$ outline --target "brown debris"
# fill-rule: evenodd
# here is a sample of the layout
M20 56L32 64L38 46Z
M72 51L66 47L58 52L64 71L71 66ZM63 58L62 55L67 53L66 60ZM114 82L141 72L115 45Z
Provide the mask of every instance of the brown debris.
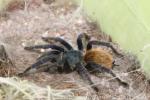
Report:
M0 77L2 77L11 76L15 74L15 67L13 63L10 58L9 58L4 46L2 45L0 45Z
M14 11L20 9L24 9L24 5L25 7L24 3L25 4L23 0L12 0L8 5L7 9L5 10L10 11Z

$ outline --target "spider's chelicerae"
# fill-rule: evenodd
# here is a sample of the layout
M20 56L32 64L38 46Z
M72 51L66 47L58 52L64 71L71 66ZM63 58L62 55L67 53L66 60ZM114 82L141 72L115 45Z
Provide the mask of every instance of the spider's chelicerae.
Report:
M52 50L49 50L37 59L37 62L32 65L26 69L23 73L19 73L19 76L22 76L37 72L42 71L52 71L63 72L68 73L73 71L77 71L83 80L85 80L88 84L92 86L92 87L95 91L99 91L98 90L97 86L95 86L91 79L88 71L102 72L106 72L112 75L119 83L120 84L126 87L128 87L128 84L117 77L116 77L115 73L112 72L112 69L114 65L114 63L112 55L106 51L100 48L92 48L93 45L99 45L106 46L112 49L113 52L117 55L122 56L121 54L117 52L117 50L110 44L112 43L99 41L94 40L90 40L90 38L87 34L83 33L84 34L80 34L77 39L78 50L74 50L74 48L67 42L65 40L58 37L43 37L42 39L50 44L38 45L25 47L26 50L48 49L50 48ZM57 46L56 44L57 42Z

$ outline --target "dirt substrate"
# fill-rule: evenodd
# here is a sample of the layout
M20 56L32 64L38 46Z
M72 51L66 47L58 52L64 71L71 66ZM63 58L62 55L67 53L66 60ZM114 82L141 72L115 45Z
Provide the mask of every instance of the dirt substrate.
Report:
M34 63L36 59L40 54L24 50L24 46L28 45L43 44L45 43L41 39L42 36L52 36L54 37L59 36L63 38L73 45L76 49L76 39L79 34L85 32L95 39L106 41L113 41L110 37L102 33L99 28L84 15L81 8L74 5L70 1L66 0L61 0L64 2L60 2L60 0L52 0L53 2L46 0L46 4L43 0L27 0L25 7L23 3L18 7L13 5L9 8L7 12L7 16L1 18L0 23L0 40L1 44L4 44L9 55L16 67L16 73L22 72L24 70L29 66ZM44 87L47 85L49 85L56 89L72 89L76 95L88 96L90 100L150 100L150 86L146 80L145 76L141 73L141 69L138 62L134 56L128 53L123 53L126 51L121 50L118 45L114 44L117 49L125 55L121 58L114 56L115 62L120 65L114 68L114 72L122 79L127 82L131 86L128 88L124 88L117 83L110 75L101 73L96 75L91 75L92 80L96 83L100 91L97 95L79 76L77 72L73 72L68 74L51 74L42 72L27 76L22 78L32 81L38 85ZM132 69L140 68L136 71ZM111 52L110 50L107 51Z

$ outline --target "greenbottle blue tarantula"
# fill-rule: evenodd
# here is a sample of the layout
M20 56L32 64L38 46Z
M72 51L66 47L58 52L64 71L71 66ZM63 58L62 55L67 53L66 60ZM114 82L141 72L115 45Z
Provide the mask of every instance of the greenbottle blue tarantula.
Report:
M23 73L19 73L19 76L22 76L41 71L48 71L52 72L56 71L60 73L69 73L73 71L77 71L83 80L85 80L88 84L92 86L92 88L96 91L98 91L98 89L94 84L91 79L88 71L94 70L96 72L106 72L112 75L119 83L120 84L126 87L128 87L128 84L117 77L116 77L115 73L113 73L111 69L116 64L114 64L112 59L112 55L101 49L96 49L92 48L92 45L99 45L106 46L112 49L112 51L116 54L120 56L122 56L121 54L117 52L113 46L109 42L95 41L91 41L89 36L87 34L83 33L84 34L80 34L77 39L78 50L74 50L74 48L67 42L65 40L58 37L44 37L42 38L44 41L49 43L50 44L38 45L25 47L26 50L48 49L50 48L53 49L46 52L36 60L38 61L26 69ZM88 51L84 51L85 48ZM59 45L56 45L56 43L58 44L59 42Z

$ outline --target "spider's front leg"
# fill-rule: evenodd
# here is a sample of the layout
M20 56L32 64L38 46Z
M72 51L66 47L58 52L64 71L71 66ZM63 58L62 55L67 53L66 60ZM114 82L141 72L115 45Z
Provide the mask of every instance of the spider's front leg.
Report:
M24 47L25 50L29 50L32 51L30 50L41 49L50 49L48 48L54 49L58 51L63 52L65 51L62 47L54 45L46 44L45 45L41 45L29 46Z
M62 52L56 51L47 51L49 52L45 52L39 57L36 59L39 60L43 58L43 57L50 56L56 58L56 55L58 55Z
M56 64L50 62L46 62L48 63L45 63L36 67L36 68L29 67L23 72L18 74L18 76L23 77L23 76L27 76L27 75L36 73L41 72L51 72L52 73L57 71L57 69Z
M40 57L37 62L33 64L29 67L22 73L17 74L20 76L23 76L33 73L44 71L46 71L50 66L55 65L57 65L52 63L55 63L57 59L59 56L59 54L54 54L54 52L52 51L48 53L50 54L46 56L41 55L44 57Z
M63 45L63 46L67 48L67 50L73 50L73 47L67 42L65 40L58 37L42 37L42 39L46 42L54 44L54 43L58 42Z
M84 80L90 85L91 85L92 88L97 92L100 90L95 86L90 77L89 73L85 67L80 63L79 63L77 64L76 65L76 70L79 74L83 80Z
M105 46L111 48L114 53L119 56L123 57L123 55L116 50L112 45L110 42L96 41L97 40L93 41L95 40L91 41L90 41L87 46L87 50L88 50L92 49L92 45L100 45Z
M129 84L123 81L119 78L117 77L115 73L113 73L111 69L107 69L107 67L97 64L93 62L88 62L86 66L86 68L91 70L92 68L94 73L94 71L98 72L102 72L100 73L106 72L110 74L114 77L115 77L115 78L119 84L125 87L129 87Z

